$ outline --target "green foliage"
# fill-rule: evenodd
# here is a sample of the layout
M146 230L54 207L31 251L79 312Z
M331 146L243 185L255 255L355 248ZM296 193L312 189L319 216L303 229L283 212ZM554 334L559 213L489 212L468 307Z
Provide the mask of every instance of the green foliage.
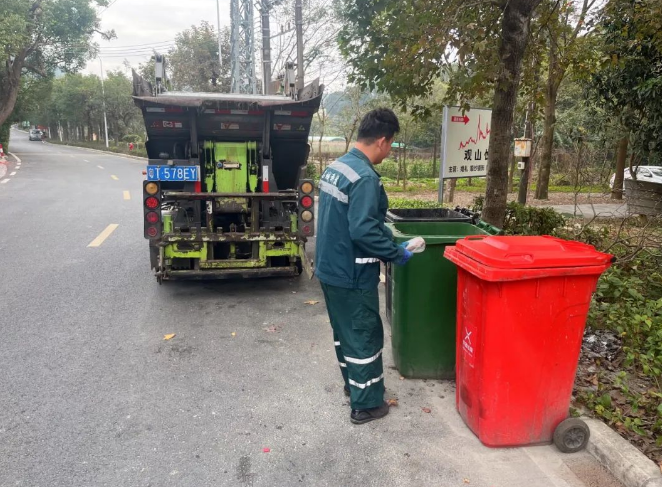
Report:
M14 108L16 97L20 87L20 79L27 73L37 77L49 77L57 67L71 73L81 69L94 54L96 47L92 42L92 37L96 32L100 32L100 20L95 6L106 6L108 0L4 0L0 6L0 56L0 123L8 119ZM107 39L114 37L114 32L101 33Z
M662 161L662 73L659 68L662 64L662 4L657 0L612 0L606 4L601 20L604 42L603 51L604 61L602 67L594 76L593 84L598 94L598 102L629 132L631 144L642 163L650 164Z
M399 102L429 96L440 74L440 64L444 67L446 76L451 79L451 88L447 98L454 100L458 93L471 93L472 97L489 91L498 66L496 48L500 27L501 7L494 2L480 2L468 9L461 0L403 2L396 0L338 0L336 4L344 22L339 35L340 49L352 69L350 79L370 89L387 92ZM447 55L449 48L456 51L459 64L451 64ZM413 111L430 114L430 108L414 103Z
M176 90L204 92L230 92L230 58L229 29L225 28L221 33L223 66L219 66L218 45L218 39L216 30L212 24L203 20L199 26L192 26L175 36L175 47L169 54L168 59L173 86ZM152 79L153 75L152 71L146 79Z
M418 209L439 208L443 207L443 204L436 202L402 198L389 198L389 208L394 209Z
M506 216L503 229L506 234L517 235L553 235L559 229L565 225L565 218L552 208L545 208L525 206L515 202L510 202L507 206Z
M659 378L662 373L662 253L646 251L640 254L633 260L623 265L616 265L606 272L598 285L594 299L595 303L589 315L589 323L593 326L617 331L622 338L627 365L633 365L645 375L651 375Z
M545 208L525 206L515 202L510 202L507 206L506 217L503 229L503 232L508 235L555 235L563 228L566 222L564 217L551 208ZM483 196L479 196L474 199L471 210L477 212L482 212L485 200Z

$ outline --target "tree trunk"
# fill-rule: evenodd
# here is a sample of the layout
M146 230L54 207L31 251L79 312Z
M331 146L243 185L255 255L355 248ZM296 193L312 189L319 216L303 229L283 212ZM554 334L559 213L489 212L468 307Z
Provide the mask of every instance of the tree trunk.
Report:
M24 62L27 55L27 51L21 51L16 57L11 65L7 64L1 77L4 81L0 87L0 125L3 125L12 113L15 107L20 88L20 80Z
M551 170L553 145L554 146L555 115L558 91L562 77L560 71L556 40L550 38L549 64L548 77L545 95L545 114L543 131L542 148L535 199L548 199L548 192Z
M522 62L529 36L530 19L534 10L541 0L509 0L505 5L501 27L502 32L499 49L499 65L490 126L489 156L486 193L483 219L494 226L502 227L505 219L508 189L508 168L514 112L520 80Z
M624 137L619 142L617 148L617 153L614 184L612 188L611 199L622 200L623 194L624 172L626 163L628 142L628 138Z
M449 188L447 200L448 203L453 203L454 199L454 194L456 189L457 183L457 179L451 179L449 183Z

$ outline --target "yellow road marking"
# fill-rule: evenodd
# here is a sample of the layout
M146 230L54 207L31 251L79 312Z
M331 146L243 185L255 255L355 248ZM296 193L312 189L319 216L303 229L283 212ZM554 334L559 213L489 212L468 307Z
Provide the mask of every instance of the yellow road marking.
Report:
M109 224L106 228L102 233L87 246L89 247L99 247L116 229L120 225L116 224Z
M126 190L124 191L123 192L123 196L124 200L130 200L131 198L130 191Z
M120 179L116 176L115 175L111 175L111 177L112 179L117 181L118 180Z

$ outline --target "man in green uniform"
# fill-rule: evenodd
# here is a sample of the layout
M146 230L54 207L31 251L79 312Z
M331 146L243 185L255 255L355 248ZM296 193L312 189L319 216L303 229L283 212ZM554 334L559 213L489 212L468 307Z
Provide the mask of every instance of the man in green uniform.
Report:
M316 274L321 283L333 331L336 353L345 383L345 394L349 393L352 409L350 419L352 423L361 424L384 417L388 412L388 406L384 401L384 383L382 357L384 337L383 327L379 312L378 285L380 281L380 261L404 265L412 255L406 248L395 244L390 231L384 223L388 205L388 199L378 174L373 166L381 163L389 155L394 137L399 130L399 121L390 109L377 109L368 113L361 122L355 147L328 167L321 178L316 246Z

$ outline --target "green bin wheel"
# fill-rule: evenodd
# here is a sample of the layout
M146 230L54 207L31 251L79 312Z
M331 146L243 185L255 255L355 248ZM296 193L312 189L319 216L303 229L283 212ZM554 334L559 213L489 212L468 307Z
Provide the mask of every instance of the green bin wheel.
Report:
M576 418L568 418L560 423L554 432L553 441L557 448L564 453L575 453L581 451L587 446L590 436L590 430L588 426L583 420Z

